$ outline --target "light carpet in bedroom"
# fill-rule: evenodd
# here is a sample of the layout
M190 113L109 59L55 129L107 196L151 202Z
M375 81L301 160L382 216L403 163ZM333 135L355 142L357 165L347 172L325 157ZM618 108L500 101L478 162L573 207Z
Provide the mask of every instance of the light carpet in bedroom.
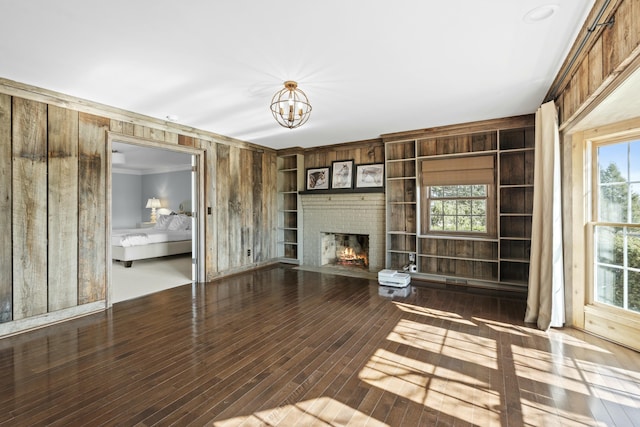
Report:
M121 262L112 262L112 301L116 303L174 287L191 283L191 254L186 254L147 260L134 261L131 268L125 268Z

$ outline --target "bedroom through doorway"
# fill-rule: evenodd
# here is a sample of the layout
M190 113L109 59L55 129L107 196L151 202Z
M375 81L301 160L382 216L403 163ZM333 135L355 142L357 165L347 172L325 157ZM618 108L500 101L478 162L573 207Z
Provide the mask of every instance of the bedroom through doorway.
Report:
M110 141L111 160L110 187L110 254L111 261L109 293L109 305L174 287L198 282L199 226L198 167L200 154L198 150L180 146L173 147L148 141L114 135Z

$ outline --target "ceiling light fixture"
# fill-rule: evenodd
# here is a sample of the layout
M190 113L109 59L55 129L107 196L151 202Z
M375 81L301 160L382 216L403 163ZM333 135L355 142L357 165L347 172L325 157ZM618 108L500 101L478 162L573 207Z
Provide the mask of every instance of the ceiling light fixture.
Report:
M559 6L552 4L540 6L531 10L524 16L523 20L528 23L534 23L539 22L545 20L549 18L557 12Z
M299 127L308 121L312 108L305 93L301 90L297 88L297 83L294 81L285 81L284 88L279 91L273 96L270 108L273 115L277 122L282 126L291 129Z

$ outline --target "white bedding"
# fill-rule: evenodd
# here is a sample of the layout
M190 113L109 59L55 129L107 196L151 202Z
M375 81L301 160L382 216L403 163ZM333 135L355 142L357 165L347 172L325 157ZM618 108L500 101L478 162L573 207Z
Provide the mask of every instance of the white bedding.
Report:
M191 240L192 236L191 230L160 230L153 228L137 229L116 229L112 231L112 245L115 246L129 247L149 244L154 243Z

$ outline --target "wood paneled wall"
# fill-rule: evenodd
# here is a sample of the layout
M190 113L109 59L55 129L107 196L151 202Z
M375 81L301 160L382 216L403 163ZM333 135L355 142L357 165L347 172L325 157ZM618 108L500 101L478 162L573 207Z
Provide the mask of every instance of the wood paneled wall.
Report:
M215 149L208 150L216 164L215 173L207 173L207 181L215 181L214 193L211 188L204 188L216 208L215 213L216 226L211 230L215 235L208 236L207 245L209 249L207 255L211 260L216 259L217 269L207 269L207 281L223 273L270 262L275 258L276 226L275 206L276 186L276 155L274 151L244 149L223 144L215 144Z
M313 148L304 150L304 158L305 168L313 168L318 167L331 166L333 161L348 160L354 159L354 164L380 163L384 163L384 146L381 138L375 139Z
M107 134L111 132L164 144L199 148L204 155L205 179L200 188L204 194L205 208L211 207L211 213L204 218L205 252L202 256L206 281L270 262L275 258L276 153L241 141L181 133L181 127L171 130L164 121L154 128L153 119L141 124L138 116L128 122L125 111L114 117L112 108L100 114L100 106L70 105L68 99L59 100L30 91L22 97L10 90L4 94L0 84L0 237L0 317L0 325L106 300L108 267L106 259L109 236L107 210L108 191Z
M51 105L48 109L48 220L48 258L47 265L58 266L48 270L48 310L53 311L72 307L78 305L78 257L68 255L78 253L78 227L79 197L79 113L75 111ZM64 220L58 216L64 211Z
M12 223L13 261L13 318L18 320L47 312L47 146L47 111L46 104L13 98L12 147Z
M553 92L549 93L547 98L556 100L556 105L560 107L560 116L561 128L573 121L601 94L606 92L607 88L640 54L640 0L620 0L609 2L597 0L567 60L552 87ZM577 50L578 45L586 38L585 46L572 65L568 61ZM597 14L604 5L604 13L596 23ZM613 20L611 25L595 25L609 22ZM560 79L565 73L566 77L561 81Z
M0 322L7 322L13 318L12 307L13 274L12 269L13 262L12 257L12 240L7 237L12 235L12 175L11 168L12 164L11 145L11 97L0 93L0 235L4 236L0 240Z
M586 266L587 237L585 231L585 193L587 184L584 180L584 149L582 132L575 133L576 125L605 99L628 75L637 69L640 55L640 0L596 0L588 17L546 98L554 99L559 110L563 164L563 211L565 251L564 258L568 261L565 270L567 325L585 329L585 304L588 300L587 291L589 270ZM609 327L609 333L613 334L615 328Z

